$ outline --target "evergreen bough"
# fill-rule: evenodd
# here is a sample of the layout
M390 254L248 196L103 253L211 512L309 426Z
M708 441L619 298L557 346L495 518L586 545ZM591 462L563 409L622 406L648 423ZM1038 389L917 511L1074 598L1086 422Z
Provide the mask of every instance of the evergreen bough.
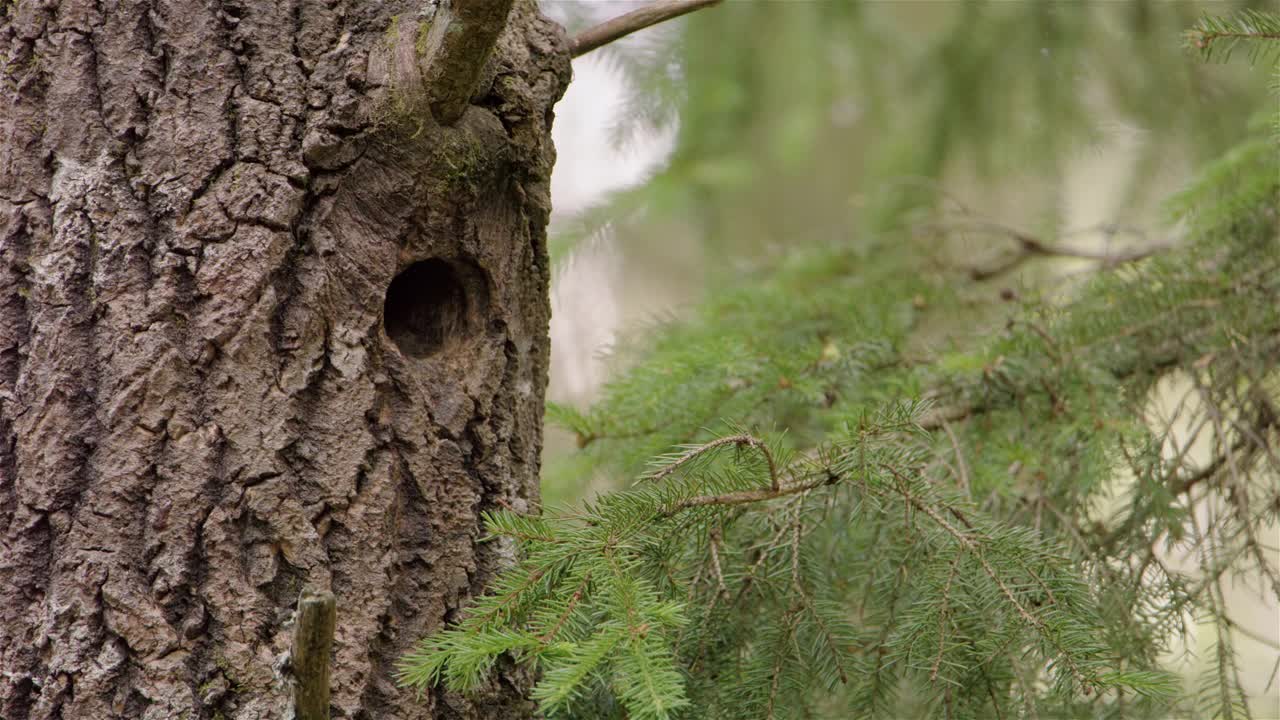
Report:
M611 382L591 411L551 404L547 417L576 435L580 450L561 471L631 473L634 486L538 517L500 510L484 517L492 542L512 544L515 558L455 624L424 640L399 669L403 683L475 691L504 656L540 670L534 696L548 716L585 718L1066 717L1090 718L1251 717L1233 642L1241 628L1225 608L1223 582L1241 576L1280 600L1280 573L1266 556L1280 515L1280 135L1280 113L1267 112L1251 125L1251 134L1204 168L1197 181L1166 203L1180 240L1147 252L1099 258L1100 273L1064 293L1024 297L995 339L927 354L911 342L923 322L950 320L968 282L986 282L1039 255L1070 254L1024 230L983 222L984 230L1013 240L1014 253L993 265L927 274L928 253L902 249L901 234L800 248L747 283L714 294L695 317L658 327L623 351L639 360ZM1268 60L1280 16L1249 11L1198 22L1187 38L1207 55L1254 42L1251 58ZM1215 635L1202 681L1187 689L1168 668L1168 651L1189 635L1188 620L1208 621ZM1158 417L1149 398L1170 383L1182 394L1173 411ZM1194 572L1169 567L1164 558L1174 548L1197 560ZM1191 460L1197 438L1211 446L1207 460ZM909 211L895 199L890 218Z

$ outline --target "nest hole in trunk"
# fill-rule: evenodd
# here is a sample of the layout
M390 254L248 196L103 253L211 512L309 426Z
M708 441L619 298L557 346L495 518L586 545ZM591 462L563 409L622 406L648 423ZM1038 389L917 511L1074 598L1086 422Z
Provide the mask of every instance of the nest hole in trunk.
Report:
M386 333L404 355L416 358L424 358L435 354L469 335L476 308L472 307L476 293L474 270L453 262L434 258L414 263L397 275L388 287L384 308L384 325Z

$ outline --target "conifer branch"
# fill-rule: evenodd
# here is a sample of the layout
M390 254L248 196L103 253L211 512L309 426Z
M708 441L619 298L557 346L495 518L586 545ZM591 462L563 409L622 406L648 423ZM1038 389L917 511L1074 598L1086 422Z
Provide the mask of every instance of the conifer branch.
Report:
M661 480L698 457L715 449L729 445L747 446L759 450L767 462L771 482L770 489L777 492L781 487L781 480L775 459L766 443L748 434L739 434L720 438L689 449L686 453L661 468L648 478L655 481Z
M766 720L773 720L776 716L776 703L780 687L780 681L782 676L783 666L787 658L786 654L779 652L775 657L771 673ZM797 611L794 607L785 612L783 619L784 635L779 644L784 646L790 643L795 631Z
M1187 43L1203 54L1206 59L1212 59L1214 52L1219 52L1223 60L1227 60L1233 48L1242 43L1250 43L1254 61L1263 55L1280 52L1280 15L1246 8L1232 16L1204 16L1186 35Z
M939 638L938 647L930 673L930 683L936 683L943 658L945 645L946 631L949 619L951 590L960 561L964 554L959 552L953 560L950 566L942 595L942 604L939 614Z
M973 552L982 567L985 574L994 582L1006 599L1015 609L1024 622L1037 630L1045 640L1052 644L1068 667L1072 675L1083 688L1090 688L1091 684L1067 650L1054 636L1041 618L1033 614L1017 597L1002 577L997 573L974 540L965 533L961 532L932 507L913 494L907 487L908 481L898 469L886 464L879 466L899 480L898 491L911 506L924 513L956 540L963 549ZM951 509L952 514L958 514L957 510Z
M761 551L745 574L733 602L735 605L740 602L753 585L757 581L758 573L767 559L767 553ZM766 542L766 546L771 546L775 545L786 531L786 526L778 529L775 535Z
M611 19L579 33L571 42L571 55L575 58L628 35L656 24L676 18L702 8L717 4L722 0L659 0L629 13Z
M1207 49L1213 42L1225 40L1242 40L1246 39L1261 40L1280 40L1280 32L1269 32L1257 30L1227 31L1205 31L1197 31L1193 36L1195 46L1200 49Z
M784 485L776 489L770 488L732 492L719 495L690 497L667 506L661 513L663 517L670 517L684 510L699 507L740 505L767 501L812 490L831 483L829 478L824 477L789 486Z
M585 591L591 580L591 573L587 572L580 583L575 589L568 602L564 611L558 618L555 624L545 633L540 637L540 641L545 644L551 642L555 638L582 598Z
M533 571L519 586L504 594L501 601L488 610L484 615L477 618L481 624L493 622L498 618L512 605L518 602L524 593L538 584L543 578L546 571L540 568Z
M1224 453L1231 483L1227 498L1235 507L1246 547L1254 558L1263 576L1270 582L1275 597L1280 601L1280 577L1272 568L1261 548L1253 527L1254 517L1249 501L1249 489L1240 474L1239 450L1232 446ZM1199 378L1195 378L1194 383L1209 416L1213 422L1216 437L1221 438L1225 436L1227 422L1209 390ZM1247 439L1250 444L1250 456L1255 447L1270 452L1269 448L1258 432L1250 428L1244 428L1232 421L1243 442ZM1263 411L1259 424L1264 424L1274 420L1269 411ZM1250 457L1244 463L1252 462Z
M1180 463L1175 463L1174 468L1159 481L1173 496L1178 497L1190 494L1196 487L1219 476L1228 466L1234 456L1242 452L1248 453L1253 449L1248 440L1241 439L1234 443L1223 452L1215 455L1211 460L1189 475L1179 478ZM1110 552L1121 540L1134 532L1148 518L1135 512L1127 516L1126 520L1099 541L1098 546L1105 552ZM1261 426L1265 430L1270 424Z

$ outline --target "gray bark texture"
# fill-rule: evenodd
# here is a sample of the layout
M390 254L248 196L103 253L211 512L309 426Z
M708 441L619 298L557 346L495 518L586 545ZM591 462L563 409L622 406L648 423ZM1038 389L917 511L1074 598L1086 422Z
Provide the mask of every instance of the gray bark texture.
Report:
M337 595L332 708L334 718L516 718L530 716L527 673L506 665L487 691L465 698L436 690L419 697L395 687L394 664L415 641L451 620L510 554L502 544L480 542L485 509L535 510L548 346L548 223L552 108L570 78L567 42L560 27L540 15L533 0L517 0L468 105L452 126L437 125L417 95L431 13L426 0L0 0L0 719L287 718L291 713L278 659L291 643L291 616L303 586Z

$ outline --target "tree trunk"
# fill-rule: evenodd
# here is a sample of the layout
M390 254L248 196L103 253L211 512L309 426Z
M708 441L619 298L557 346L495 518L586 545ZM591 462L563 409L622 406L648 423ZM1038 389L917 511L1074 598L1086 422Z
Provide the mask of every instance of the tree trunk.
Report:
M529 715L526 674L508 666L485 693L465 698L439 692L418 698L394 686L395 662L416 640L450 620L505 558L503 545L481 543L483 511L497 507L536 509L541 416L548 352L547 257L551 109L569 79L567 43L560 28L539 15L533 0L517 0L468 108L453 127L441 127L412 99L417 53L430 24L427 0L0 0L0 718L289 718L286 664L291 615L303 586L337 595L332 714L340 718L515 718Z

